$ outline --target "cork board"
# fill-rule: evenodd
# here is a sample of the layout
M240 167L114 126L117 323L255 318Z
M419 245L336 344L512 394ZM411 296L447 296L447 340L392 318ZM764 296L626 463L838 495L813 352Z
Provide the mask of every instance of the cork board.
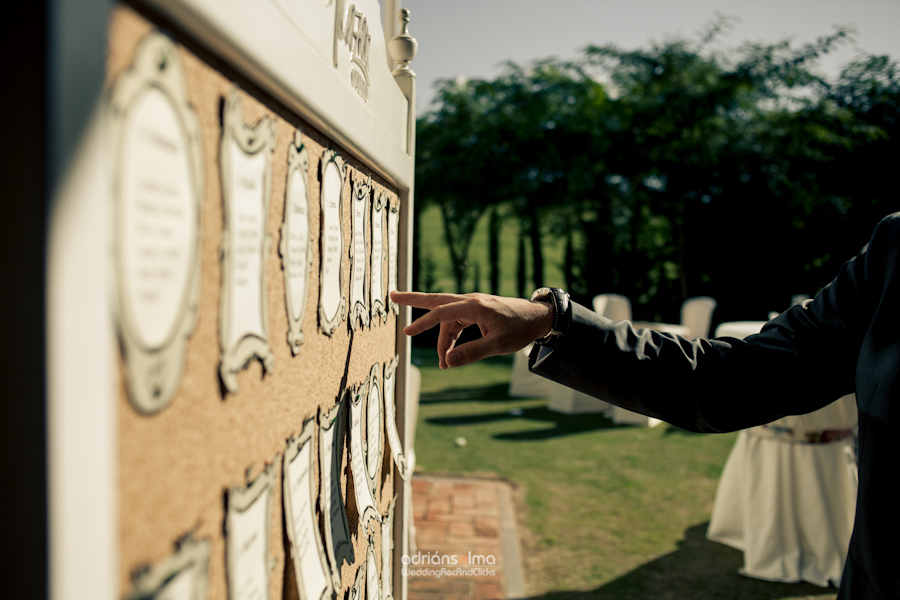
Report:
M344 320L330 337L321 332L318 322L320 208L320 159L327 151L337 151L347 165L342 219L345 233L351 232L351 183L354 177L371 178L374 197L385 196L391 204L400 201L397 189L300 118L176 35L172 36L186 80L188 99L197 116L202 144L203 191L200 220L199 294L196 325L186 342L183 374L168 406L152 414L140 413L129 400L124 359L120 356L118 407L119 590L122 598L133 594L132 574L166 559L184 536L209 542L208 598L227 598L225 524L227 493L268 469L274 469L273 481L282 481L282 459L288 440L302 432L304 422L333 407L345 391L365 381L376 363L383 367L397 355L396 315L391 311L371 326L354 329ZM223 268L221 257L224 215L219 155L224 103L237 86L245 122L251 125L266 117L274 119L276 136L272 161L271 195L266 228L271 240L265 261L266 302L272 370L253 359L237 375L237 392L227 393L220 378L220 320ZM290 147L299 128L309 157L308 168L311 253L302 345L291 350L282 261L278 249L283 221ZM150 17L118 4L110 13L107 82L110 87L129 69L141 39L158 29ZM269 575L269 598L297 598L297 593L283 516L282 485L277 483L272 494L268 553L273 565ZM367 539L356 512L349 452L346 444L339 489L346 505L355 558L354 565L343 564L339 597L346 597L372 542L380 572L382 543L380 526ZM389 451L384 451L374 488L377 511L384 517L402 484ZM343 261L344 292L349 295L351 260ZM384 268L383 290L388 288L387 272ZM315 468L314 486L321 480Z

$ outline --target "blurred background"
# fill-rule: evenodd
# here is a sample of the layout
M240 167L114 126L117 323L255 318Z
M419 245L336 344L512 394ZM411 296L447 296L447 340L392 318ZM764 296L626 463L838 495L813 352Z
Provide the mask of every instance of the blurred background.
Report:
M799 297L815 295L865 245L877 221L900 208L895 172L900 161L899 1L873 0L851 3L825 0L556 1L437 2L406 0L420 51L412 65L418 76L418 102L414 287L421 291L486 292L526 297L540 285L562 286L588 308L597 294L619 294L629 299L632 319L667 324L681 323L684 300L707 295L715 300L710 335L723 323L750 322L756 329ZM583 409L565 388L544 388L516 367L525 359L499 356L464 369L439 370L431 336L414 337L413 361L423 373L416 441L417 477L447 473L500 478L514 486L528 595L543 600L661 598L834 600L836 590L783 577L773 581L738 576L754 558L705 538L724 467L740 434L695 435L671 426L628 426L596 410ZM814 495L821 488L807 485L797 473L813 472L788 458L796 473L785 478ZM430 500L420 500L417 526L426 540ZM804 507L828 504L818 497L803 505L794 488L774 491ZM848 475L844 459L825 469L835 477ZM745 478L750 490L766 485L748 472ZM843 528L823 519L819 530ZM782 522L795 523L789 510Z
M410 0L411 31L422 43L413 66L419 77L414 275L416 290L490 293L525 296L544 284L563 287L584 304L601 292L628 296L636 320L676 322L683 300L705 294L718 300L714 322L766 318L769 312L785 310L795 294L815 295L864 244L878 219L900 208L893 172L900 161L900 82L898 76L900 1L880 0L851 3L809 0L744 2L718 1L664 2L559 1L552 4L512 1L438 3Z

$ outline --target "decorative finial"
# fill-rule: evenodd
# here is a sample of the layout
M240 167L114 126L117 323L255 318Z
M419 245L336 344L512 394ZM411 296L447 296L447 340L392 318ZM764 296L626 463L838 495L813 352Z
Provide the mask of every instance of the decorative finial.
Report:
M401 8L398 12L398 18L402 24L402 30L400 35L408 37L409 35L408 28L410 20L410 11L405 8Z
M389 43L389 49L391 57L398 65L394 72L395 75L401 72L407 72L411 73L410 64L416 54L418 46L417 40L409 34L410 10L403 8L398 11L398 19L402 25L401 33L391 39Z

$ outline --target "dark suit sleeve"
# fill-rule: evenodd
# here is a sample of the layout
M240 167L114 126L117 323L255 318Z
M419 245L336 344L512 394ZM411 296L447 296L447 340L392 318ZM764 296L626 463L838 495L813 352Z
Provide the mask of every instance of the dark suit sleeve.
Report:
M811 412L854 390L854 380L861 341L871 318L886 259L892 261L900 238L900 222L895 214L880 223L867 246L843 266L836 278L810 302L792 308L766 324L760 333L742 340L731 338L691 340L646 329L636 330L629 321L613 322L575 303L570 328L558 347L539 359L539 347L533 350L528 364L533 372L582 392L638 413L662 419L687 430L709 432L731 431L769 422L784 416Z

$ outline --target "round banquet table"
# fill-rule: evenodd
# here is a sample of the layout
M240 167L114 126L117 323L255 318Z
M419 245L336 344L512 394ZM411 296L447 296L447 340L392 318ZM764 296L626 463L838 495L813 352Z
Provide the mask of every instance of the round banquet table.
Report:
M744 551L744 565L740 573L759 579L788 582L804 581L820 586L839 585L853 524L857 487L854 438L857 415L855 395L850 394L808 415L788 416L769 424L741 431L723 469L706 538ZM716 331L716 337L741 337L758 332L762 324L757 322L722 323Z
M735 321L733 322L723 322L716 328L714 336L717 338L722 337L732 337L742 339L748 336L759 332L766 321Z
M683 325L677 324L652 322L638 321L634 321L632 324L635 329L641 329L645 328L657 331L661 333L668 333L685 337L690 337L691 329Z

